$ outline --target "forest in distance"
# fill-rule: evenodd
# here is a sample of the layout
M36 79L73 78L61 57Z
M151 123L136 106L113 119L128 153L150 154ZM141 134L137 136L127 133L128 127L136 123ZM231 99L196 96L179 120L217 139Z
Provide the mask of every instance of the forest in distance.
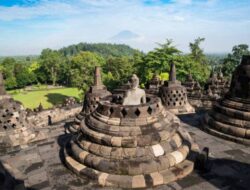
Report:
M167 80L171 62L175 63L176 67L178 80L184 81L190 72L194 79L198 81L203 85L208 78L212 70L216 72L222 72L224 76L229 78L243 55L250 54L249 48L247 44L240 44L232 47L232 52L228 54L205 54L200 44L206 40L200 37L189 43L190 52L185 54L176 47L173 40L168 39L164 42L159 44L155 49L146 53L140 51L123 44L93 43L81 43L62 48L58 50L46 49L42 50L41 54L37 56L0 57L0 69L4 75L6 89L10 90L23 88L29 85L41 85L45 84L60 85L70 87L76 87L84 93L93 82L92 72L95 66L102 66L102 71L104 84L111 90L126 82L129 77L134 73L138 75L140 79L141 86L144 87L145 83L152 78L153 74L158 74L162 80Z

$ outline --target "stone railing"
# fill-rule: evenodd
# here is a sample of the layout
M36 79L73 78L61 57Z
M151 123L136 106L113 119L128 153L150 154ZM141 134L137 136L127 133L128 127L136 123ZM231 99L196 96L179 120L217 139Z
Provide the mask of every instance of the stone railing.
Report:
M52 124L63 121L70 118L75 116L77 114L82 110L82 105L80 104L75 104L74 106L66 107L57 107L52 109L44 110L43 111L30 113L27 118L35 127L45 127Z
M159 98L157 97L151 96L147 96L147 103L139 105L134 106L117 104L115 103L110 103L110 101L106 101L104 100L99 102L96 112L104 116L112 118L129 118L134 119L139 118L143 118L158 114L162 111L162 107L163 107Z

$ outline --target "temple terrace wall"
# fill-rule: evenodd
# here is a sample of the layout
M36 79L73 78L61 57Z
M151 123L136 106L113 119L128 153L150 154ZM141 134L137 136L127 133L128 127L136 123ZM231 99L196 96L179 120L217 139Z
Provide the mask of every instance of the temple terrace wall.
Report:
M68 107L61 107L45 110L38 112L31 113L27 118L29 121L33 123L35 127L45 127L51 124L63 121L75 116L77 114L82 110L82 105L80 104L76 104L76 105Z

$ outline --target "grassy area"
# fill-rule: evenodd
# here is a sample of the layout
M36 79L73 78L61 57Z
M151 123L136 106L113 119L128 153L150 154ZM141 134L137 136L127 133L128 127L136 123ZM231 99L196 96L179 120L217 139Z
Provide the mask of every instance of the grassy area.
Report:
M76 88L62 88L60 89L41 90L33 91L28 91L30 92L24 91L18 91L20 92L15 91L15 93L12 91L9 92L15 100L22 102L25 108L36 108L41 103L44 108L50 108L54 105L56 105L62 103L65 98L70 96L75 97L78 99L81 97L79 97L80 93L79 90Z

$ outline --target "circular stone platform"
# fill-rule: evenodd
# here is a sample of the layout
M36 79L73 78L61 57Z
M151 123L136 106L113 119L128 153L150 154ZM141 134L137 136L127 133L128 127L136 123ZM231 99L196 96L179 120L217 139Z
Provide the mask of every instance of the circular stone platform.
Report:
M223 99L214 104L213 109L203 118L204 129L212 134L216 135L223 138L237 142L245 144L250 144L250 56L243 56L241 64L237 67L233 75L233 76L229 92Z
M143 188L166 184L184 177L193 171L195 158L191 151L198 152L198 147L193 141L188 133L181 126L178 118L163 107L159 98L155 96L147 96L146 103L138 105L124 105L113 103L111 97L107 97L99 102L98 108L84 120L80 124L80 131L67 145L64 152L66 165L73 171L79 175L87 176L98 181L99 185L104 186L127 188Z

